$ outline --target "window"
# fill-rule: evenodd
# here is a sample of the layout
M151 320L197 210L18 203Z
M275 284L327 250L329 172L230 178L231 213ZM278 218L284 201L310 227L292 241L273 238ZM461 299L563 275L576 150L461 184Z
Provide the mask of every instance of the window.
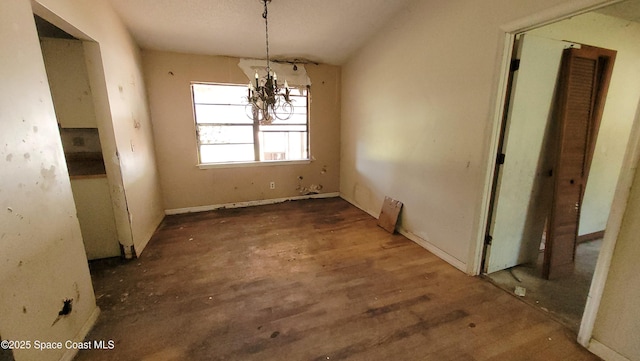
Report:
M275 120L270 125L260 125L248 116L246 111L248 90L246 85L191 83L200 164L245 162L309 160L308 143L308 89L291 88L291 94L295 113L287 120Z

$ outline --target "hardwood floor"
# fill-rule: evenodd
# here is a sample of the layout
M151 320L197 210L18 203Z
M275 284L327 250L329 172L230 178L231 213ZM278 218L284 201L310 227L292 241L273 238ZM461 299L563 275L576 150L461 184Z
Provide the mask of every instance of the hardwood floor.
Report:
M599 360L575 343L575 335L558 323L483 279L467 276L401 235L391 235L377 226L375 219L339 198L331 198L166 217L140 258L126 263L111 260L91 263L92 275L98 304L102 310L100 320L86 340L114 340L113 350L86 350L79 353L77 360L485 360Z

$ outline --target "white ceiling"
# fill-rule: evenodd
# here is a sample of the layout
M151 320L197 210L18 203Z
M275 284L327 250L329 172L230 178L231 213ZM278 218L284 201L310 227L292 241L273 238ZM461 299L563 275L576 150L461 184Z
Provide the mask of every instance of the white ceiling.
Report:
M141 48L200 54L221 55L263 59L266 52L262 0L110 0ZM316 62L340 65L370 37L399 12L407 9L411 0L272 0L269 5L269 31L270 53L272 59L304 59ZM633 21L640 22L640 0L630 0L597 11L605 14Z
M265 58L266 49L264 20L262 16L264 5L262 0L110 0L137 42L142 48L201 54L223 55L252 58ZM397 13L406 8L411 0L273 0L269 5L269 41L271 59L307 59L311 61L338 65L342 63L370 37Z
M640 0L629 0L617 4L600 9L597 11L603 14L624 19L629 21L640 22Z

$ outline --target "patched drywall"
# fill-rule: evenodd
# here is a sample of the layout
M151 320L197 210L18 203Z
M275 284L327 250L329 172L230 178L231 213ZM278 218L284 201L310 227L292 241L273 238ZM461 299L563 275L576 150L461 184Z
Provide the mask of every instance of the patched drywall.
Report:
M190 86L190 82L207 82L241 84L248 84L249 80L238 65L238 58L184 54L144 50L143 57L146 84L149 97L156 149L165 205L167 210L185 209L226 204L297 197L305 194L338 192L339 177L340 119L340 68L335 66L306 64L305 69L313 84L310 90L310 149L311 161L306 163L266 165L225 168L202 169L198 167L197 147ZM270 188L273 181L275 189Z

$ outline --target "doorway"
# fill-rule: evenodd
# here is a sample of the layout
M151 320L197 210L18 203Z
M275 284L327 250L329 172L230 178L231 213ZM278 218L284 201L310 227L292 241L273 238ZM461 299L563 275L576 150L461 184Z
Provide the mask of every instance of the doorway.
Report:
M545 282L524 285L532 277L536 282L541 280L537 261L541 258L540 245L547 219L543 217L524 217L514 220L516 213L513 208L525 209L518 214L541 214L537 210L549 207L548 157L540 156L541 152L548 148L544 141L554 130L543 122L533 124L529 121L520 135L508 123L505 132L505 141L519 144L524 148L523 154L536 153L534 159L527 161L533 170L515 183L513 192L503 192L505 184L498 182L494 219L491 228L493 241L487 252L483 272L510 292L524 294L523 299L555 315L576 332L580 324L604 230L606 226L617 182L617 176L621 168L638 101L637 95L624 105L617 103L611 107L618 110L625 108L625 112L614 115L609 108L603 118L604 141L599 138L594 161L584 200L584 210L581 215L580 234L582 239L589 240L578 247L576 273L581 273L582 281L565 279L556 283ZM621 43L623 39L617 38L615 44L602 43L604 38L615 38L610 33L612 24L617 20L622 27L627 20L615 19L603 11L584 14L560 22L521 33L518 37L541 38L541 42L556 43L561 48L581 43L614 49L626 52L631 45ZM547 285L550 300L564 299L570 301L562 306L548 301L541 295L540 287ZM541 117L548 119L550 102L545 109L539 105L533 107L533 111L544 110ZM540 55L548 55L549 51L533 51L536 66L542 60ZM526 53L523 43L517 42L513 53ZM571 321L558 314L570 308ZM507 150L505 161L513 160L512 151ZM558 290L572 290L565 296L559 296ZM510 205L512 209L500 209L500 202ZM534 143L531 137L533 133L542 134ZM524 76L518 75L514 87L517 92L518 83ZM552 100L555 89L552 85L548 98ZM615 72L624 72L624 66L619 67L617 63ZM532 91L537 94L536 101L541 101L540 91ZM597 22L603 22L601 29L596 29ZM624 76L619 76L616 82L623 82ZM525 59L521 59L521 70L525 65ZM507 240L501 246L499 237ZM586 28L585 24L595 24L590 28ZM525 180L532 184L522 185ZM502 212L502 220L497 219ZM499 226L500 222L509 226ZM503 257L504 252L511 256Z
M36 15L34 15L44 61L57 119L79 223L88 260L121 256L121 248L118 239L113 203L110 194L110 188L103 156L103 147L94 105L95 101L90 82L88 69L90 65L85 54L85 43Z

